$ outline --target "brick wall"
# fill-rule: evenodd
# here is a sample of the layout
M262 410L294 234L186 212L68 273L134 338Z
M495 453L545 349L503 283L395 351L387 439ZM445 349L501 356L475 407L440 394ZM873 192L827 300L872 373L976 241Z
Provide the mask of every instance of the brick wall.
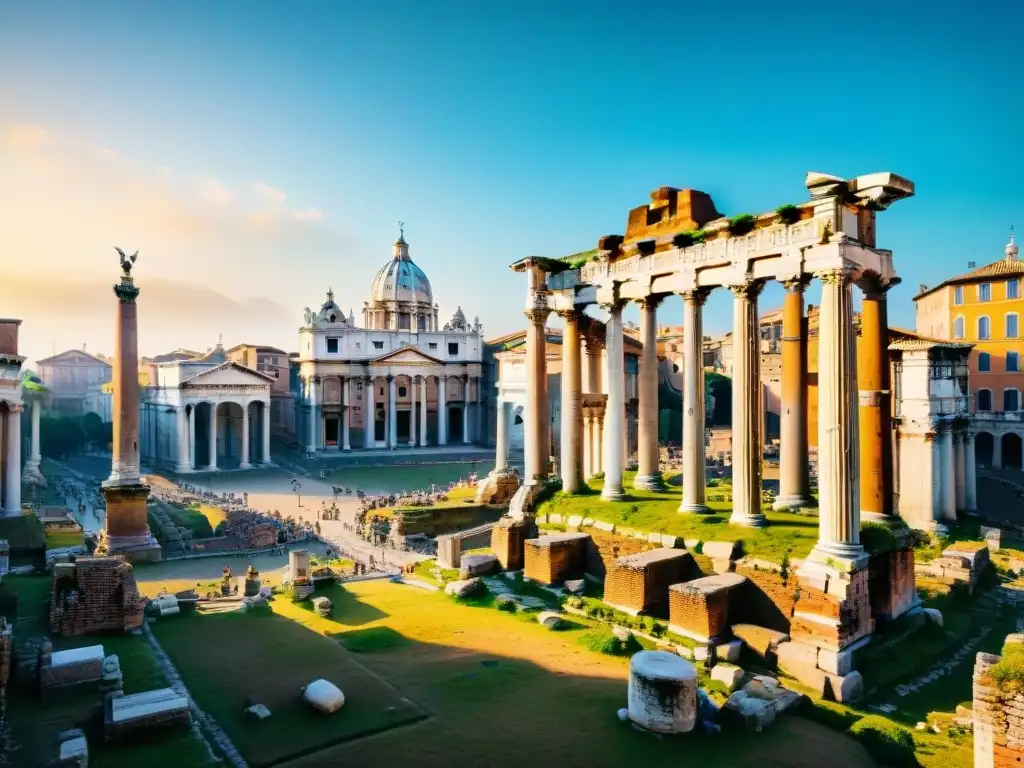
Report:
M584 571L588 535L562 539L560 535L526 540L525 547L524 577L547 585L560 583L567 579L581 578Z
M973 703L975 768L1017 768L1024 763L1024 697L1021 693L1009 694L1000 690L990 675L991 667L1000 661L1000 656L980 652L976 658L973 679ZM1011 635L1007 640L1017 637L1024 640L1022 636Z
M795 614L791 622L790 635L795 640L802 640L818 647L840 650L871 633L874 627L869 594L869 571L867 567L853 573L831 576L827 588L823 589L799 579L799 597L794 608ZM808 614L830 620L824 622L806 618L798 614Z
M60 688L86 682L98 682L102 676L102 660L98 659L81 663L64 665L54 668L48 664L40 668L40 685L44 689Z
M141 627L145 600L139 594L132 566L119 556L106 557L80 558L74 563L57 565L54 569L51 591L50 616L50 632L67 636L112 631L125 632Z
M592 539L587 548L585 568L586 572L602 580L606 578L608 569L615 560L622 557L654 549L661 545L651 543L644 539L639 539L617 535L594 528L586 528Z
M784 578L780 568L764 563L757 563L749 559L736 562L735 572L748 578L748 582L736 590L731 597L730 609L732 623L752 624L783 632L788 635L799 591L795 575L788 572Z
M913 606L916 598L914 549L905 549L872 556L869 565L869 582L871 613L876 622L883 622L892 620L903 614Z
M652 550L660 556L650 560L627 556L613 562L604 583L604 601L615 606L631 612L642 612L664 618L668 616L669 600L669 587L673 584L689 581L702 575L695 563L691 554L683 550Z
M524 565L524 543L527 537L531 535L535 526L531 520L521 520L505 517L498 521L492 529L491 540L491 549L497 557L503 570L521 570Z

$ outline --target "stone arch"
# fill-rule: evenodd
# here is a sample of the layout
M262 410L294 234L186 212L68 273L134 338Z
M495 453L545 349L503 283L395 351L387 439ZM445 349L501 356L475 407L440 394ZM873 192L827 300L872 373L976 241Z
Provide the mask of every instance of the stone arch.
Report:
M1019 434L1011 432L1003 435L1001 439L1002 467L1010 469L1024 469L1024 442Z
M243 434L242 419L247 416L247 409L240 403L233 401L228 401L217 404L217 463L219 468L237 468L241 462L242 456L242 438Z
M979 432L975 437L975 458L977 466L986 467L991 467L994 455L994 438L992 434L987 432Z
M264 422L271 418L269 404L259 400L248 403L245 407L245 416L249 424L249 445L248 456L250 464L262 463L269 460L269 456L264 455L263 446Z
M460 375L448 375L446 385L447 406L446 410L447 426L447 437L449 443L463 442L467 427L467 418L465 402L465 395L467 387L467 381Z

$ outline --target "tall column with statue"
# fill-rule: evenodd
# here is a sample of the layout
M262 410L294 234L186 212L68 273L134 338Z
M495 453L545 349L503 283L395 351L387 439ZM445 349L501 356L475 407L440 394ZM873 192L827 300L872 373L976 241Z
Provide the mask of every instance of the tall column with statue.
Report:
M115 332L113 411L113 455L111 476L101 485L106 503L106 523L99 549L101 553L122 554L132 561L155 561L161 559L161 548L149 531L147 513L148 487L142 483L139 470L139 430L140 396L138 376L138 326L136 298L140 294L130 273L139 253L128 257L118 248L122 270L121 280L113 288L118 300L117 322Z

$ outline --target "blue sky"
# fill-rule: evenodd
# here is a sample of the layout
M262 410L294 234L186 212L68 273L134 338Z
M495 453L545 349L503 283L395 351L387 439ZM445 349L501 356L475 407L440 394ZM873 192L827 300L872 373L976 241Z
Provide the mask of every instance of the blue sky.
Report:
M891 294L890 322L912 327L915 289L1000 257L1010 223L1024 226L1024 193L1016 156L1024 140L1020 5L891 2L877 5L728 3L520 2L508 4L412 0L376 4L344 2L37 2L0 5L0 126L39 126L79 177L59 206L22 211L5 226L23 229L4 268L25 269L42 245L74 275L109 275L109 242L155 255L139 272L211 285L234 298L267 296L294 309L295 321L332 284L342 304L359 308L404 219L414 258L428 273L446 319L459 303L494 336L521 326L525 284L506 265L527 254L560 255L593 246L602 234L623 232L627 212L661 184L710 192L722 213L762 211L804 198L803 174L812 169L847 176L888 169L916 181L918 196L879 216L879 246L891 248L904 283ZM273 239L189 219L188 231L122 226L133 242L118 242L118 220L101 225L93 214L125 209L104 202L111 171L68 159L88 147L119 159L118 177L174 178L190 207L240 205L265 187L280 217ZM728 297L713 296L705 325L711 333L729 329ZM20 186L10 182L1 203L39 181L26 165ZM659 313L664 322L680 321L680 300L674 299ZM38 201L55 200L53 190L33 187ZM780 302L780 291L766 290L763 307Z

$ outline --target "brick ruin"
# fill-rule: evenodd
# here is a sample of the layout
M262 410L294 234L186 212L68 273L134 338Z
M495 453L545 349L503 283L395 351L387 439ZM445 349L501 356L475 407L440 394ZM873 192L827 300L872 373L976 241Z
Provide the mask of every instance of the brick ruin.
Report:
M576 579L583 576L586 562L586 551L590 538L589 534L576 532L548 535L526 540L524 544L524 577L548 585L561 583L567 579Z
M493 527L491 535L491 549L497 557L502 569L516 571L524 568L524 549L526 539L535 534L536 530L536 525L532 517L520 518L506 517L501 518Z
M928 576L948 585L959 583L968 585L972 590L978 583L983 573L990 563L990 556L987 542L956 542L944 550L941 556L930 562L916 566L917 573Z
M745 577L735 573L724 573L718 575L703 577L688 582L672 584L669 588L669 628L675 632L702 642L710 642L729 634L730 593L746 581Z
M974 743L974 768L1016 768L1024 762L1024 693L1018 691L1001 690L991 675L991 669L1002 659L998 655L978 652L973 677L973 721ZM1024 644L1024 634L1011 634L1006 639L1006 644Z
M606 575L604 586L604 601L613 607L628 613L664 614L668 608L667 598L670 586L699 576L700 572L690 553L684 550L660 548L621 557L613 562Z
M54 566L49 619L51 632L63 636L71 636L111 631L127 632L141 627L146 600L139 595L132 566L121 556L79 558L74 563L59 563Z

